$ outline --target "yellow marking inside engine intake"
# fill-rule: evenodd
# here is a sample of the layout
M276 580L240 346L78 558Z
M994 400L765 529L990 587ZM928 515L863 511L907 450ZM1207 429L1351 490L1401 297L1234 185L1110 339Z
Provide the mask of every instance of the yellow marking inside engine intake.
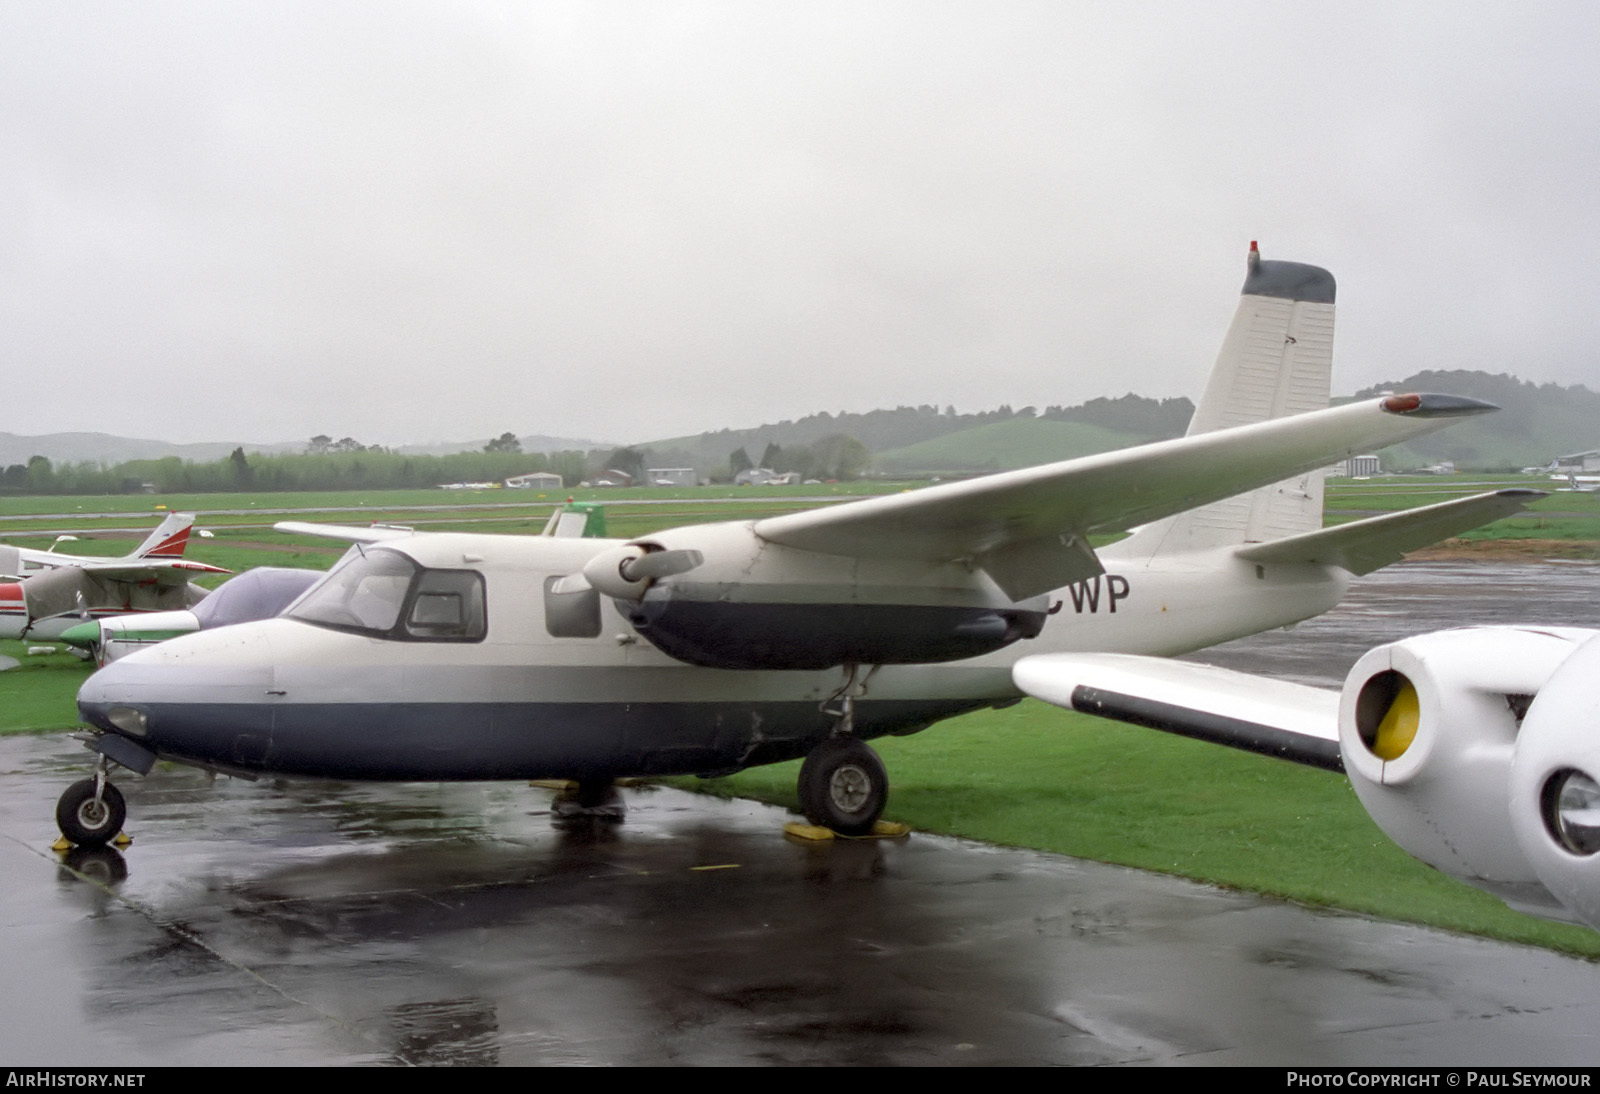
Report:
M1415 689L1409 681L1405 681L1399 689L1379 724L1371 748L1373 754L1386 761L1392 761L1403 755L1413 742L1420 723L1420 703Z

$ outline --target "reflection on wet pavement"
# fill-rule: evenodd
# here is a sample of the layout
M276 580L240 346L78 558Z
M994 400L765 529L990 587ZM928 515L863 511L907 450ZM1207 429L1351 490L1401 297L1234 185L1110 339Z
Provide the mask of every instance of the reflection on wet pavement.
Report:
M7 986L0 1016L0 1053L8 1064L375 1063L379 1064L1056 1063L1595 1063L1600 967L1538 951L1313 911L1136 871L919 835L901 842L804 845L781 836L782 811L666 790L629 791L626 823L553 822L546 793L518 784L384 785L225 780L162 764L147 779L125 777L134 847L75 860L76 874L49 852L55 796L87 767L86 753L64 736L0 740L0 896ZM1407 568L1389 588L1363 587L1310 663L1322 670L1333 646L1373 644L1374 620L1407 633L1434 627L1407 598L1436 580L1432 571ZM1517 618L1600 626L1589 603L1596 569L1505 585L1511 608L1583 598L1582 614L1516 613ZM1465 579L1482 610L1483 575L1458 575L1431 598L1451 602Z
M1467 626L1529 623L1600 628L1600 563L1525 563L1413 562L1386 568L1356 581L1342 603L1332 611L1292 627L1244 638L1192 654L1186 658L1244 671L1261 672L1319 686L1338 687L1355 661L1370 648L1428 631Z

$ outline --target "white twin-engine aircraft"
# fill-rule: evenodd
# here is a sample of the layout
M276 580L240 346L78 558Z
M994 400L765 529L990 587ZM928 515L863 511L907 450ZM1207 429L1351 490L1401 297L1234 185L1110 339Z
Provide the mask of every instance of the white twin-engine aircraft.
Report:
M947 717L1020 699L1010 668L1024 654L1076 649L1175 654L1315 616L1338 602L1349 580L1437 539L1518 509L1535 492L1509 491L1323 529L1321 469L1340 458L1383 448L1493 407L1450 395L1393 395L1328 410L1335 282L1324 269L1260 259L1253 246L1242 299L1186 438L779 517L674 528L633 541L424 533L361 544L278 618L183 637L124 658L93 675L78 695L98 770L65 792L56 812L65 836L81 845L105 841L121 830L125 806L105 775L110 761L143 773L160 757L226 773L385 780L577 779L579 803L602 801L615 777L730 771L804 756L798 791L811 821L850 835L870 832L885 806L888 777L866 738L915 732ZM1132 536L1096 552L1088 538L1138 527Z
M52 639L87 620L144 612L156 612L193 607L207 594L189 580L198 573L229 573L225 569L183 559L195 517L191 514L171 513L131 554L118 558L85 556L0 545L0 638Z

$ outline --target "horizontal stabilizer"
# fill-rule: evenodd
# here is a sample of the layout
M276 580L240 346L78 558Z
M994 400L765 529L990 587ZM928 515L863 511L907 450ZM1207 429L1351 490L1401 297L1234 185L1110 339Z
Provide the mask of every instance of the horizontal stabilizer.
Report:
M759 538L789 547L838 555L938 563L963 561L983 569L1015 600L1037 595L1092 573L1079 546L1091 534L1113 533L1321 467L1344 456L1372 450L1441 428L1463 416L1495 410L1493 405L1439 394L1388 397L966 481L759 520L752 527ZM1053 542L1065 560L1061 567L1043 564Z
M404 538L417 534L410 527L380 525L356 526L290 521L274 523L274 530L285 534L308 535L341 540L354 543L374 543Z
M1237 556L1249 562L1285 564L1308 563L1338 566L1360 577L1399 560L1405 554L1522 510L1528 504L1547 495L1539 490L1507 489L1357 521L1237 549Z
M1061 707L1325 769L1342 772L1338 730L1339 692L1209 666L1160 658L1101 653L1097 654L1048 654L1023 657L1013 668L1013 682L1027 694Z

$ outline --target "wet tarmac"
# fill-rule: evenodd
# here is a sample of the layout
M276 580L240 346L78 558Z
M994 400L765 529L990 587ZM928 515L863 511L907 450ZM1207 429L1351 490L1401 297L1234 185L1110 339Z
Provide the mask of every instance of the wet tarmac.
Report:
M1349 668L1371 647L1433 630L1478 625L1529 623L1600 628L1600 562L1465 562L1404 562L1356 580L1338 608L1295 626L1242 639L1192 654L1187 658L1245 671L1264 673L1319 686L1340 687Z
M782 810L664 790L629 791L625 824L553 822L546 792L511 784L422 785L238 782L162 765L147 778L123 778L136 843L125 853L76 860L77 874L50 852L55 797L88 767L83 749L65 736L0 739L0 962L0 1062L11 1065L296 1064L1330 1064L1572 1065L1600 1063L1600 966L1535 950L1307 909L1137 871L920 835L899 842L805 845L781 836ZM1593 626L1596 567L1437 567L1400 567L1362 585L1340 614L1277 637L1277 654L1311 643L1305 676L1327 675L1342 647L1436 627L1470 600L1472 622L1509 610L1512 618ZM1235 642L1214 657L1245 668L1262 653Z

